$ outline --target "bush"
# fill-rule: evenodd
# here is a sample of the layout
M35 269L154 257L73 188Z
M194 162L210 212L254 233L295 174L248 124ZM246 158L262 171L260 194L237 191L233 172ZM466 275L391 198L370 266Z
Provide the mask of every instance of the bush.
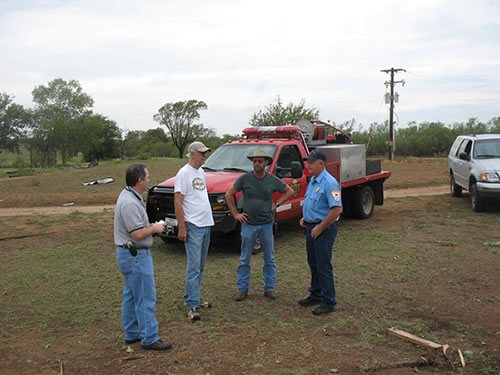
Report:
M140 152L137 157L140 160L147 160L151 159L152 155L150 154L152 153L146 152L142 151L144 152Z

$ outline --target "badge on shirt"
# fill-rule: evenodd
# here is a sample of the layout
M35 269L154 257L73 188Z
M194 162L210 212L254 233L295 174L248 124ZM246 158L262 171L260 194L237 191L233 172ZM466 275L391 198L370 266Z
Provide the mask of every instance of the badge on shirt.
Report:
M197 177L194 177L192 181L192 188L196 190L205 190L205 186L203 181L201 178Z
M315 191L317 193L319 191L319 187L317 187Z
M341 198L341 192L338 190L333 190L331 191L332 197L335 201L339 202Z

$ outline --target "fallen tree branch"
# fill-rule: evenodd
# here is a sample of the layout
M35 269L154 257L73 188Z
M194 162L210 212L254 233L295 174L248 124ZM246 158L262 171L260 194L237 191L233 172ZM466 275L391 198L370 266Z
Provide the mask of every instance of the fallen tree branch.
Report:
M142 358L146 357L143 355L133 355L135 356L130 356L118 358L123 361L129 360L133 360Z
M440 349L444 346L443 345L435 343L431 341L423 339L411 334L404 331L393 328L388 328L387 330L389 334L399 337L416 344L432 349Z
M465 368L466 365L464 357L461 350L459 349L457 349L460 359L462 367Z

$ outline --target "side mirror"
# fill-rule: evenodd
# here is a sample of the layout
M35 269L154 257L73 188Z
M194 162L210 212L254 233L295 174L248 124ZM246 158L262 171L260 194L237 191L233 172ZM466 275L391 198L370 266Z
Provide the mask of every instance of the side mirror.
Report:
M468 161L469 160L469 156L466 152L462 152L459 154L459 158L462 160Z
M303 171L301 163L297 161L292 161L291 164L291 177L294 178L301 178L303 174Z

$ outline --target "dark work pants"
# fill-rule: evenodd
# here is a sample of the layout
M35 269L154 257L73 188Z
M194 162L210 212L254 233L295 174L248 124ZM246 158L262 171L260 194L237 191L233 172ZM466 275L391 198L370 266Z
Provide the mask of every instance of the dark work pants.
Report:
M333 266L331 261L334 243L338 231L337 224L334 224L324 230L318 238L314 239L311 236L311 231L316 224L308 224L306 231L306 246L308 263L311 271L311 285L309 289L311 296L321 300L321 305L332 309L336 303Z

